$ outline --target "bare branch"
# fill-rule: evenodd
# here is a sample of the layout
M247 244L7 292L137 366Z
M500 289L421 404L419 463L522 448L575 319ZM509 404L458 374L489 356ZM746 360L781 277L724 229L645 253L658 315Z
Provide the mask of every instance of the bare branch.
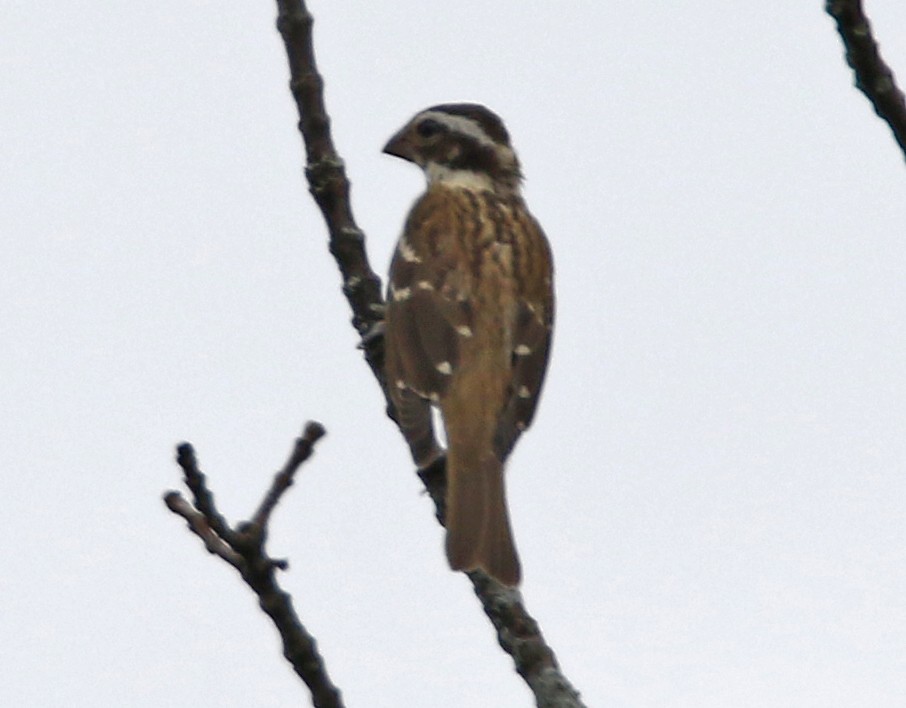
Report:
M906 157L906 103L903 92L897 86L893 72L881 57L879 47L873 36L871 26L863 10L861 0L827 0L826 10L835 20L846 50L846 60L855 72L855 84L870 100L878 116L888 123L899 146Z
M178 446L177 462L183 470L185 483L194 495L194 506L174 490L165 494L164 502L171 511L186 520L190 529L204 541L206 549L224 560L239 571L245 581L258 596L260 606L276 625L282 639L284 655L311 692L313 705L319 708L342 708L343 704L340 692L331 681L314 639L303 626L295 612L291 596L282 589L276 579L276 570L286 568L286 562L269 558L264 548L268 522L274 508L290 485L297 470L312 455L314 443L326 433L319 423L310 422L296 442L293 451L283 468L277 475L250 523L246 522L233 529L217 509L205 477L199 470L194 450L190 444L184 443Z
M335 149L330 131L330 120L326 112L323 97L323 80L317 69L312 41L313 18L302 1L278 0L277 26L285 44L291 76L290 87L300 118L299 127L304 140L307 158L306 173L311 193L323 214L329 233L329 246L343 277L343 291L352 309L353 315L352 323L362 338L366 359L383 387L383 344L380 337L368 337L382 324L384 307L380 279L371 268L364 247L365 236L354 220L349 196L350 186L342 160Z

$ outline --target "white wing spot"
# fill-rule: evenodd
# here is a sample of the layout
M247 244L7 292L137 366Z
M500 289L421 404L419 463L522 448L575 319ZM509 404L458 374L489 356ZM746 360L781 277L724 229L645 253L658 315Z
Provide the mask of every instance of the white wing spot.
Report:
M518 394L519 398L527 399L531 397L531 392L527 386L521 386L518 390Z
M473 333L470 327L466 325L461 325L456 327L457 333L464 337L472 337Z
M430 291L435 289L433 284L426 280L422 280L417 283L417 289L422 290Z
M526 356L532 353L532 349L525 344L521 344L515 347L514 352L517 356Z
M404 380L400 379L397 379L395 383L395 384L398 389L403 390L407 389L407 386Z
M449 375L452 373L452 367L450 361L442 361L434 367L442 374Z
M398 302L407 300L411 295L411 289L407 287L398 289L391 284L390 288L391 292L391 296L394 301Z
M420 263L422 260L404 237L401 237L397 247L400 254L404 261L411 263Z

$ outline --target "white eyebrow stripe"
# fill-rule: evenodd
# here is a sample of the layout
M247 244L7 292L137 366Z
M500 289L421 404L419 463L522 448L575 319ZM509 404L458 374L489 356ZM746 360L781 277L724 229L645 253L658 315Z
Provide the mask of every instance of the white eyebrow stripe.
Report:
M496 148L497 143L492 140L476 121L466 117L437 111L426 111L419 115L418 120L427 119L432 119L446 126L452 131L474 138L481 144Z

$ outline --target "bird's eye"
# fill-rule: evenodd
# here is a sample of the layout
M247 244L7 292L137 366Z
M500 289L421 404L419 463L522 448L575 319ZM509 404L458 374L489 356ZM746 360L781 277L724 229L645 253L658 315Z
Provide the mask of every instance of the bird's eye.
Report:
M443 126L438 121L428 118L423 120L416 126L416 130L419 135L424 138L429 138L439 133L443 130Z

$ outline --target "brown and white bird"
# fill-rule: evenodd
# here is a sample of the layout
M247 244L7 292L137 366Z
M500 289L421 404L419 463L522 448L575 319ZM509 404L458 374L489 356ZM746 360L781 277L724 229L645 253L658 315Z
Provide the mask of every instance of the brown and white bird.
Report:
M478 104L443 104L419 112L386 145L383 152L416 163L425 173L428 187L410 211L391 263L386 314L386 371L392 398L416 463L424 469L443 454L434 436L430 406L440 408L447 439L446 552L453 570L481 569L505 585L516 586L522 577L506 507L503 464L523 430L532 422L547 367L554 312L551 253L542 229L527 208L521 194L521 169L502 120L490 110Z

